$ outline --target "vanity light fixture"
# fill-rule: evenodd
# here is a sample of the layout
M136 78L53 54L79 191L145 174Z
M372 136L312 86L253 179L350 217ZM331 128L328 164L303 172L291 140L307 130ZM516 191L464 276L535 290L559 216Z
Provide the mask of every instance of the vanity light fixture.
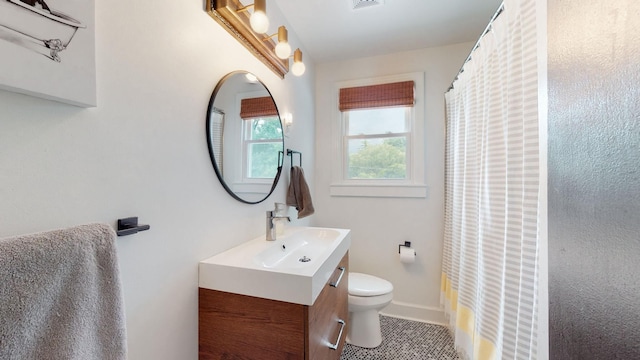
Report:
M275 47L275 51L276 55L281 59L288 59L291 54L291 47L288 42L288 32L285 26L280 26L277 33L270 36L266 39L269 39L277 35L278 39L278 43Z
M294 60L294 62L292 68L292 72L295 76L299 76L303 75L306 69L305 65L302 61L302 53L300 49L298 49L300 48L296 49L293 56Z
M285 126L289 126L292 125L293 120L292 119L292 114L287 112L283 114L283 119Z
M241 12L246 11L253 6L253 12L250 17L250 23L251 27L255 32L259 34L263 34L267 32L269 27L269 20L266 14L266 0L254 0L254 3L243 7L238 9L237 12Z
M253 54L273 71L282 78L290 71L290 57L294 58L291 70L295 76L301 76L305 71L305 66L302 60L302 52L298 48L291 57L291 46L288 41L288 30L283 26L278 27L278 32L270 36L265 34L268 29L268 19L266 19L266 0L254 0L253 4L244 6L240 0L206 0L205 8L208 14ZM257 13L258 19L263 15L267 21L253 20ZM254 10L251 14L248 10L252 6ZM277 42L273 38L277 35Z
M282 117L284 130L284 134L287 135L288 135L293 122L292 118L292 114L288 112L285 112Z
M256 83L258 80L256 76L254 74L250 73L247 72L245 75L246 80L252 83Z

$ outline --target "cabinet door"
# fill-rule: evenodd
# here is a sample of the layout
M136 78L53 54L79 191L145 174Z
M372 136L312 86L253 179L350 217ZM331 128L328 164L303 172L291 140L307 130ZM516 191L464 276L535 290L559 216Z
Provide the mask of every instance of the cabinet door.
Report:
M307 311L307 306L200 288L199 293L199 359L270 360L298 360L303 359L305 352L305 330Z
M344 345L344 341L347 333L348 307L348 251L341 261L334 273L317 299L313 306L309 307L309 341L307 358L313 360L326 360L339 359ZM337 344L337 349L334 350L329 346ZM340 277L340 280L336 287L330 285L336 283ZM341 325L340 320L346 323Z

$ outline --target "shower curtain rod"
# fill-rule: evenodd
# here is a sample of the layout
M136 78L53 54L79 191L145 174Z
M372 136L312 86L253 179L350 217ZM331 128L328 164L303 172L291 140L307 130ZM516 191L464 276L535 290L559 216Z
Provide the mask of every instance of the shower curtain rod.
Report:
M467 62L471 60L472 54L479 46L481 40L491 29L492 24L503 11L504 9L504 2L502 2L494 14L486 27L472 48L469 54L463 63L460 69L446 92L448 92L454 88L454 83L458 78L459 75L464 71L464 67Z

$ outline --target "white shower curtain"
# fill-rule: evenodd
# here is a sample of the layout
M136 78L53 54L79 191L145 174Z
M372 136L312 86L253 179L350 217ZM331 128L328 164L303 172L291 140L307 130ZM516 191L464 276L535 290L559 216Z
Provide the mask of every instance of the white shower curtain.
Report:
M536 45L536 0L504 0L504 11L494 20L490 30L481 40L450 91L445 94L447 121L445 201L445 241L444 245L441 300L445 307L457 348L469 359L536 359L537 335L538 215L539 169L537 50Z

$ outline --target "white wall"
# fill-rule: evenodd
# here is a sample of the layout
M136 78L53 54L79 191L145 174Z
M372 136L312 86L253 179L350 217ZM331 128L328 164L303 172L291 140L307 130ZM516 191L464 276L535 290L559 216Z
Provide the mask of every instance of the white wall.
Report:
M85 109L0 90L0 237L48 230L92 222L104 222L114 225L117 218L139 215L140 222L151 225L151 230L117 240L126 307L129 359L197 359L197 267L198 261L264 233L265 211L273 207L273 201L284 201L288 174L283 177L274 195L261 205L246 205L232 199L219 184L209 159L205 131L205 116L210 95L218 80L228 72L239 69L254 72L270 89L280 110L293 113L294 125L285 146L304 152L304 162L313 162L314 80L313 65L306 55L307 72L301 79L289 75L283 81L256 59L205 12L203 1L185 2L161 0L152 3L122 1L96 2L96 53L98 108ZM270 4L269 13L274 28L283 22L275 4ZM307 177L313 181L313 167L307 167ZM290 41L296 45L295 33L289 32Z
M350 265L352 271L364 272L387 279L394 284L394 302L384 310L385 314L431 322L444 322L444 316L439 303L444 214L444 95L474 43L466 43L426 49L375 57L347 60L338 62L319 64L316 71L316 185L314 203L317 213L314 222L320 226L352 228L352 245L350 253ZM334 161L331 157L331 146L335 141L331 133L331 125L337 98L334 87L335 82L424 71L425 76L426 152L426 181L428 188L428 198L381 198L331 197L329 191L332 176L330 170ZM418 254L414 264L400 264L397 245L409 240Z

